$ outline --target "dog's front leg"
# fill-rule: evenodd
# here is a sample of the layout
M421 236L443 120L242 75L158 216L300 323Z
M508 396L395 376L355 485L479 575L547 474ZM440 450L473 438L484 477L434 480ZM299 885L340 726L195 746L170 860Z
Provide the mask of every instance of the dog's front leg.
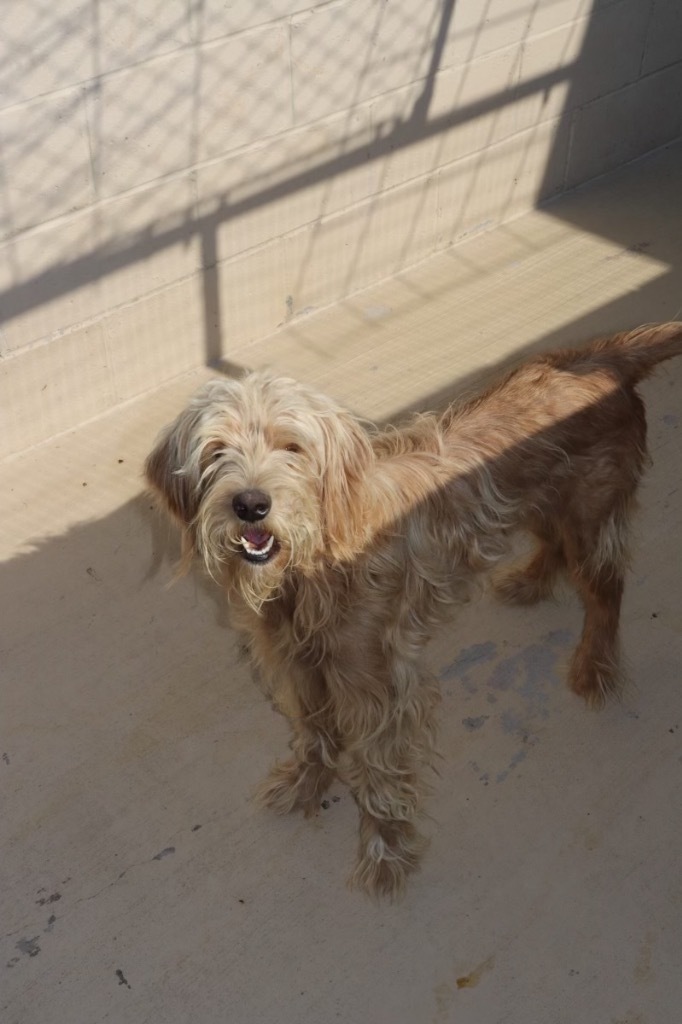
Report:
M351 677L347 673L350 663L346 661L344 675L329 687L338 696L337 723L343 749L342 777L350 787L360 812L358 861L350 879L351 886L363 889L371 895L395 897L402 892L408 875L417 868L427 843L416 824L427 787L424 777L432 762L434 743L432 711L438 698L435 683L423 677L415 665L402 661L398 672L389 660L369 675L367 663Z
M294 664L279 677L275 701L278 708L288 718L292 731L291 748L292 756L284 762L276 762L256 793L256 798L262 804L282 814L301 809L308 818L319 809L320 799L334 779L339 747L334 725L330 715L324 683L320 673Z
M407 758L392 768L380 769L368 762L365 756L354 753L350 758L349 781L360 812L359 846L357 863L350 879L351 886L362 889L371 895L395 897L402 893L409 874L418 868L421 857L427 845L427 841L414 824L419 811L420 780L416 766Z

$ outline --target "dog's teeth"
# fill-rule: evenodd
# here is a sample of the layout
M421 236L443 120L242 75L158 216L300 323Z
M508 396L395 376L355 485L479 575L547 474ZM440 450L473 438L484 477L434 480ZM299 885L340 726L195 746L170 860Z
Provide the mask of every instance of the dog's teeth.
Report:
M261 546L254 543L244 536L240 537L240 541L244 549L249 553L263 556L269 554L274 544L274 536L270 535L266 543Z

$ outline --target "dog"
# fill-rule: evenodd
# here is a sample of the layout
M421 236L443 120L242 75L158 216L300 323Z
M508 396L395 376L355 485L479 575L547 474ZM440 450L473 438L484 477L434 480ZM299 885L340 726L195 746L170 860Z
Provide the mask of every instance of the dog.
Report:
M259 792L261 802L279 812L316 813L325 790L337 775L349 786L359 809L359 855L350 883L374 895L396 896L419 863L426 843L417 825L435 751L434 715L439 689L421 663L421 653L433 631L468 596L475 578L486 573L502 599L530 604L548 596L559 573L570 579L585 606L583 631L569 667L569 686L590 705L598 706L621 689L618 646L619 614L628 559L628 526L647 455L645 411L635 386L662 361L682 353L682 322L670 322L618 334L583 347L538 356L512 372L480 396L439 413L420 414L396 429L369 427L331 400L296 382L257 372L238 380L221 379L208 382L158 440L145 465L146 479L183 530L183 568L197 554L212 577L225 589L234 624L276 707L288 717L292 732L290 759L275 765ZM534 551L522 565L501 566L514 534L521 531L533 537Z

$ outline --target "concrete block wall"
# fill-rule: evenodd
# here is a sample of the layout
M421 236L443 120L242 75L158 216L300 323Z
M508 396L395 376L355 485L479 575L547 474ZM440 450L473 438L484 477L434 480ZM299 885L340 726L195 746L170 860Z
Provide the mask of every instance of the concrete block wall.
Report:
M246 346L296 317L331 303L467 237L516 217L533 206L682 135L682 5L676 0L227 0L10 0L4 11L0 57L0 453L15 452L71 427L194 366L225 356L238 362Z

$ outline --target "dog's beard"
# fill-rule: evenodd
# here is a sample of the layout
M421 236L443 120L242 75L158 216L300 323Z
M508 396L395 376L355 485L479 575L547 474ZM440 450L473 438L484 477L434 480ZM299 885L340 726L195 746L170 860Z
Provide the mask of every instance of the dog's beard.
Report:
M280 594L287 576L296 570L311 574L323 553L323 540L319 517L319 504L307 489L272 494L272 510L264 519L254 523L240 521L232 511L231 500L234 488L218 484L204 497L196 521L196 544L207 570L214 580L224 586L256 612L260 612L264 603L275 598Z

